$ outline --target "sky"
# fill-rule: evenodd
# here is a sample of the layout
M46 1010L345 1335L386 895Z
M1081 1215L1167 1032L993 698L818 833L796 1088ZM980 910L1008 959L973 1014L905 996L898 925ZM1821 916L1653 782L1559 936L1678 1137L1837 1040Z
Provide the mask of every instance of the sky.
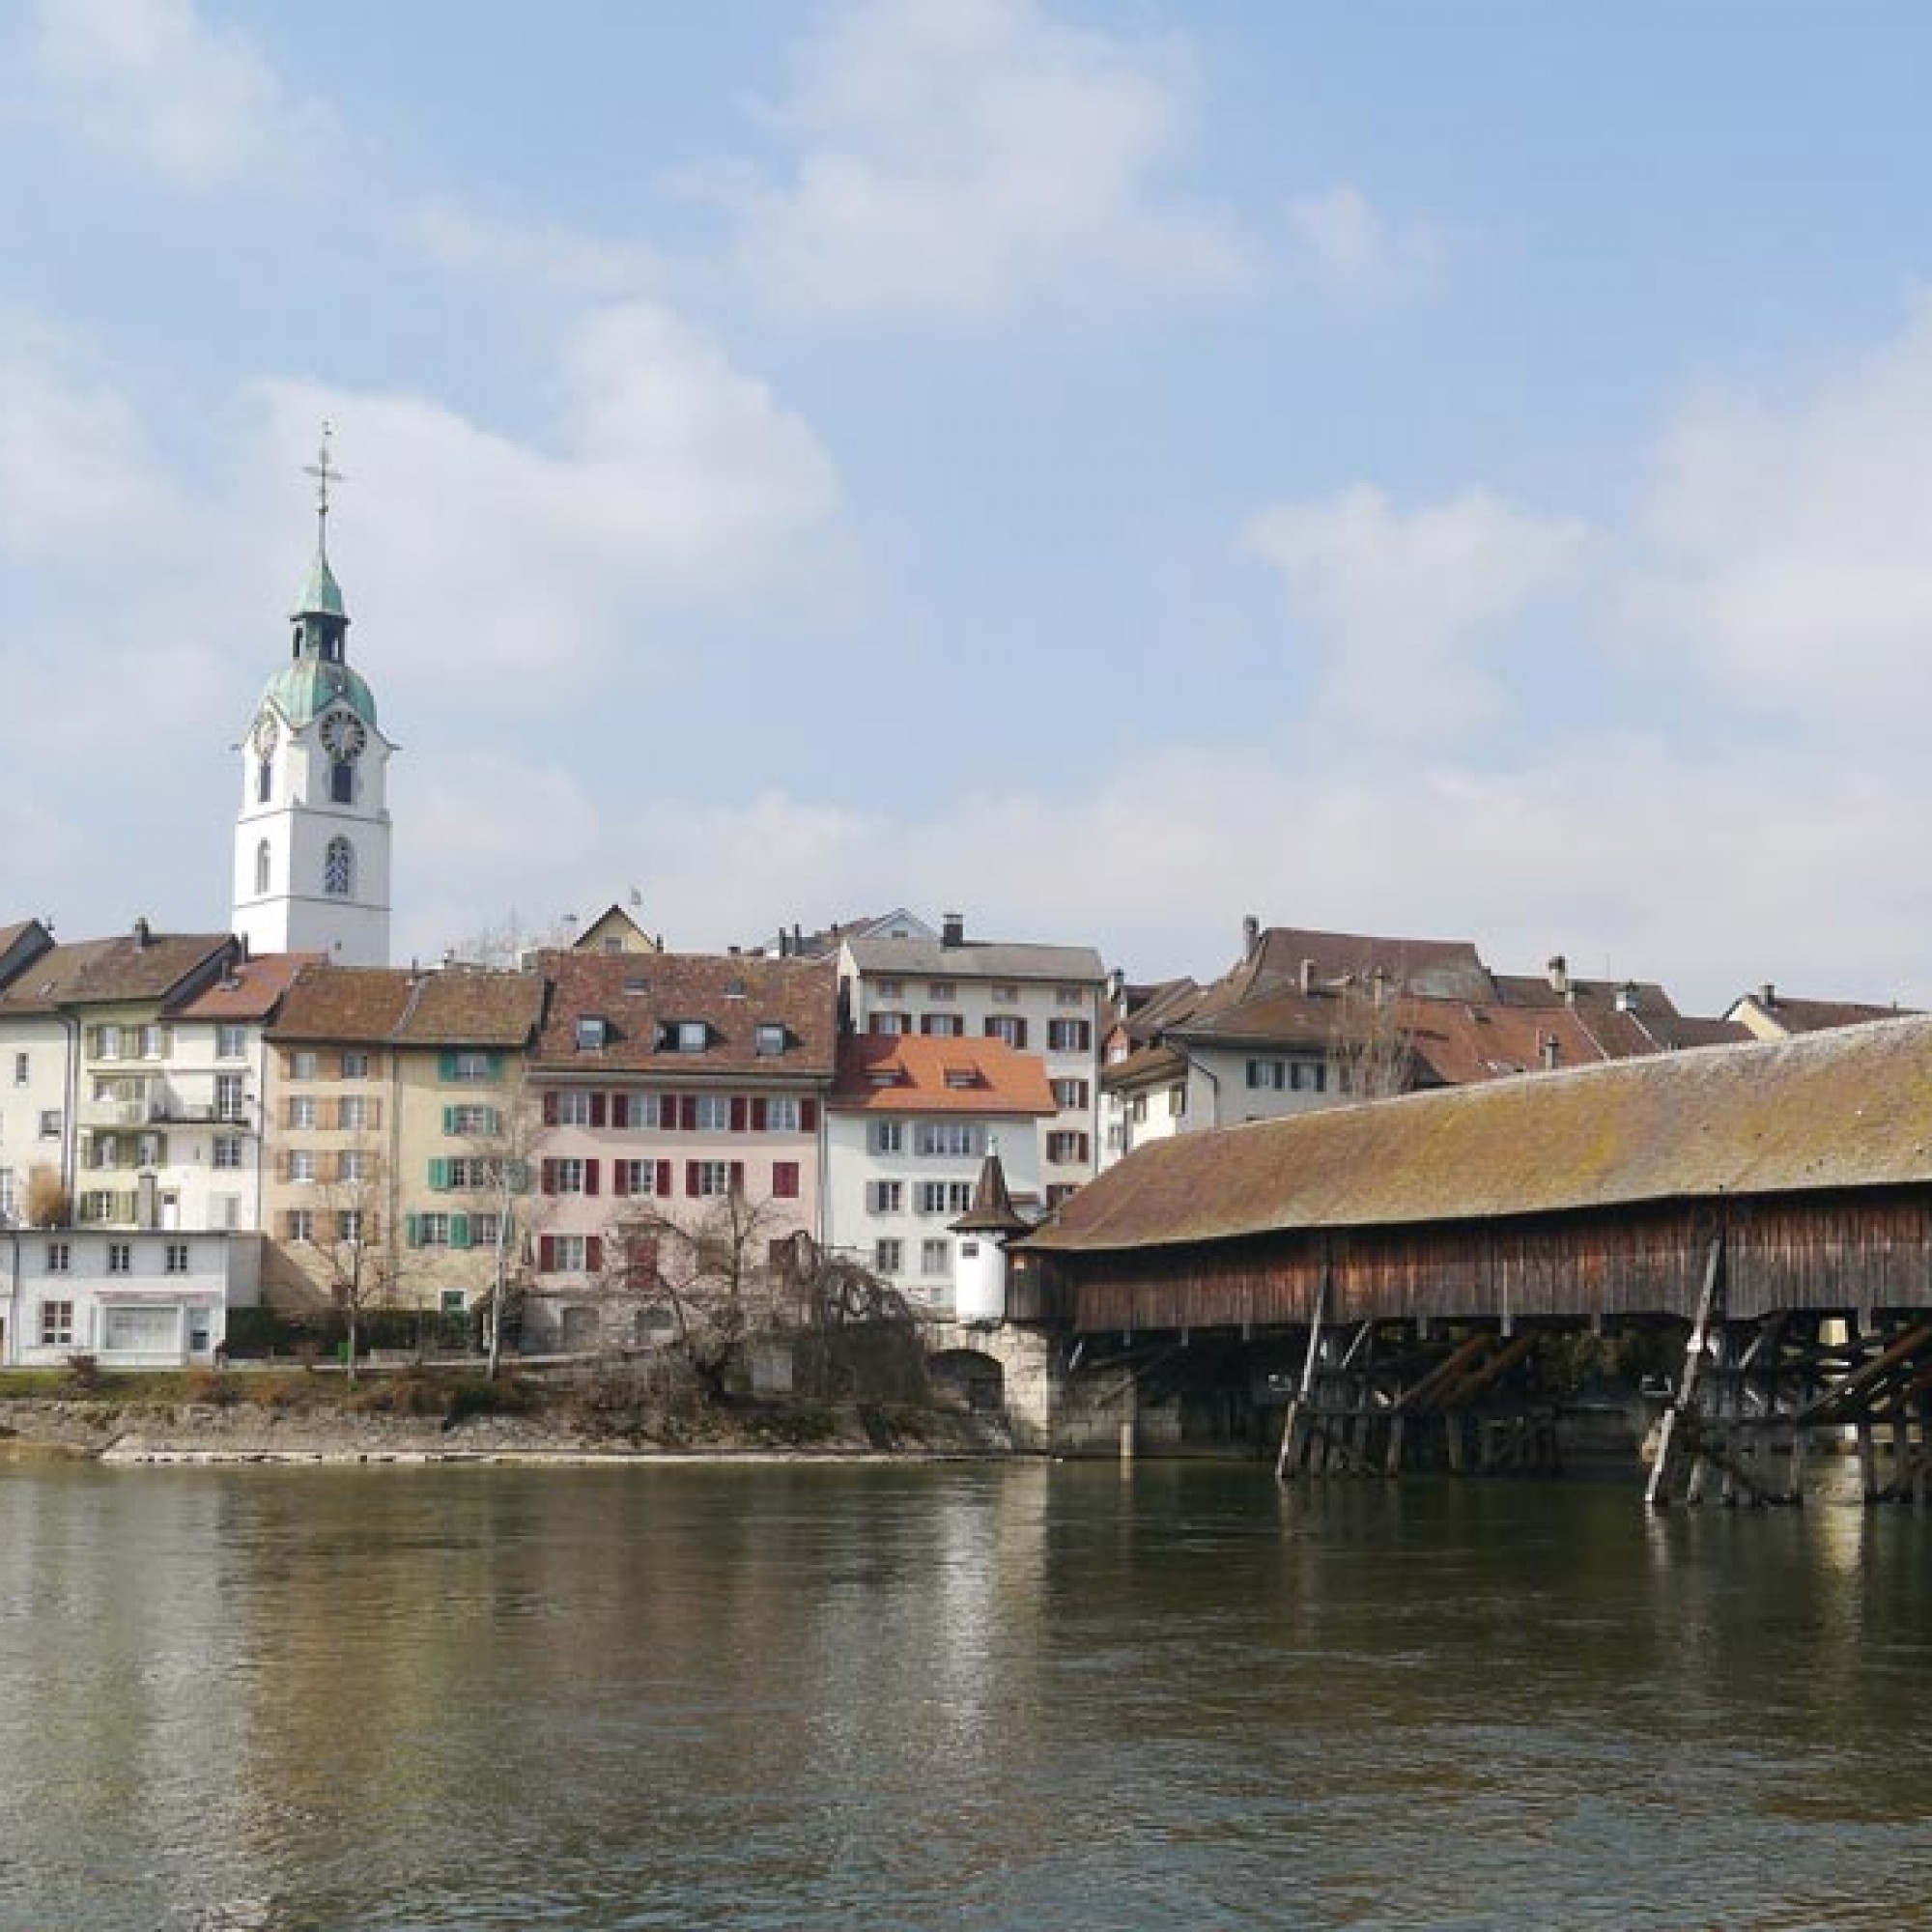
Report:
M1662 979L1691 1011L1753 989L1931 1005L1932 643L1932 14L1911 5L1309 5L1296 0L0 0L0 922L44 915L63 935L226 925L242 739L315 541L310 464L327 419L339 468L328 545L394 757L396 958L629 899L672 947L706 950L903 906L989 937L1093 944L1135 980L1226 969L1243 921L1473 940L1494 967Z

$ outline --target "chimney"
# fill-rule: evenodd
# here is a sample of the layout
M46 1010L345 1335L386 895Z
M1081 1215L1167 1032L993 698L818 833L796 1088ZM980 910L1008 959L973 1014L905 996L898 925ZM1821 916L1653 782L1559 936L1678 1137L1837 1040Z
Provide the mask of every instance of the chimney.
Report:
M1388 995L1388 977L1384 967L1378 964L1373 970L1371 976L1371 986L1372 1004L1378 1009L1381 1009L1386 1003Z
M1570 987L1566 956L1560 953L1549 957L1547 966L1548 980L1551 990L1561 995L1567 995Z
M1316 961L1312 958L1304 957L1299 964L1299 986L1302 996L1310 996L1315 992L1316 973Z
M151 943L151 926L146 917L137 917L133 923L132 936L137 950L146 950Z
M1243 959L1252 957L1257 950L1261 933L1261 923L1257 916L1251 913L1243 917L1242 929Z
M1774 982L1765 982L1758 988L1758 1004L1765 1009L1774 1009L1777 1003L1776 988Z
M943 914L942 923L941 943L944 948L954 949L964 946L964 928L963 916L955 911Z
M1556 1035L1539 1036L1539 1048L1542 1069L1547 1072L1556 1070L1560 1058L1560 1044Z
M1107 984L1107 999L1118 1016L1124 1017L1125 994L1124 971L1117 966L1109 973Z

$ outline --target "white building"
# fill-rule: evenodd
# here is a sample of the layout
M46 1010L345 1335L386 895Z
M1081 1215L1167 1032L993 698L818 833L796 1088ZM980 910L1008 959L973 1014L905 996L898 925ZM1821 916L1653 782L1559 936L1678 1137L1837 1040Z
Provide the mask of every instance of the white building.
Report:
M268 682L240 749L243 793L234 834L233 927L255 953L312 952L340 965L387 966L389 950L391 825L385 800L386 763L394 748L379 728L375 698L367 683L346 659L346 633L351 621L326 552L328 465L326 447L320 462L318 550L295 611L291 661Z
M260 1239L203 1232L115 1231L59 1228L0 1235L0 1363L9 1366L64 1366L75 1355L92 1355L103 1368L174 1368L213 1361L225 1339L227 1309L258 1300Z
M826 1244L851 1254L918 1303L949 1310L959 1261L953 1225L974 1207L977 1183L989 1151L998 1151L1015 1207L1037 1218L1044 1204L1041 1125L1058 1115L1042 1059L988 1037L847 1034L840 1041L838 1074L826 1113Z
M967 939L960 915L947 914L936 935L902 914L883 932L877 924L844 938L838 951L841 990L848 1024L860 1035L952 1039L990 1038L1042 1061L1054 1108L1035 1128L1044 1205L1050 1209L1095 1172L1098 1125L1098 1086L1104 970L1094 948ZM1002 1145L1009 1178L1023 1167L1018 1148Z

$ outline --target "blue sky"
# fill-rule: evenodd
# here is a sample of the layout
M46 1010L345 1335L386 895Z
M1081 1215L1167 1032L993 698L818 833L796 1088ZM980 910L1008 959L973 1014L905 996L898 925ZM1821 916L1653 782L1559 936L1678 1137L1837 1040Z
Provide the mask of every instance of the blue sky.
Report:
M1658 976L1702 1009L1751 986L1932 1004L1919 857L1932 824L1923 714L1932 691L1932 132L1918 99L1932 31L1919 8L1030 4L1030 0L276 7L180 0L0 0L0 918L50 914L63 933L224 923L241 737L312 541L306 464L326 415L345 472L330 547L392 737L398 953L424 956L514 912L529 926L641 890L647 923L693 948L905 903L1002 936L1092 942L1137 977L1225 966L1248 911L1271 922L1475 938L1495 965Z

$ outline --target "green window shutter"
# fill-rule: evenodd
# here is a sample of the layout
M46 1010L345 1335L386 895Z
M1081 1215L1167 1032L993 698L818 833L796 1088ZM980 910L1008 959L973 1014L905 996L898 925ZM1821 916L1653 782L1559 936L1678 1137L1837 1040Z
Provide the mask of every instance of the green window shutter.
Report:
M421 1247L421 1216L414 1212L410 1212L405 1215L406 1229L406 1243L412 1248Z
M453 1051L445 1050L439 1055L440 1078L445 1082L453 1081L456 1076L456 1056Z
M452 1105L443 1107L442 1114L442 1130L445 1135L454 1135L456 1131L455 1123L456 1108Z
M468 1249L471 1246L470 1218L467 1213L455 1213L450 1218L450 1247L457 1249Z
M503 1056L499 1053L493 1053L488 1056L489 1076L492 1083L500 1082L503 1076Z
M428 1166L430 1187L436 1190L446 1190L449 1184L447 1159L438 1157L429 1159Z

